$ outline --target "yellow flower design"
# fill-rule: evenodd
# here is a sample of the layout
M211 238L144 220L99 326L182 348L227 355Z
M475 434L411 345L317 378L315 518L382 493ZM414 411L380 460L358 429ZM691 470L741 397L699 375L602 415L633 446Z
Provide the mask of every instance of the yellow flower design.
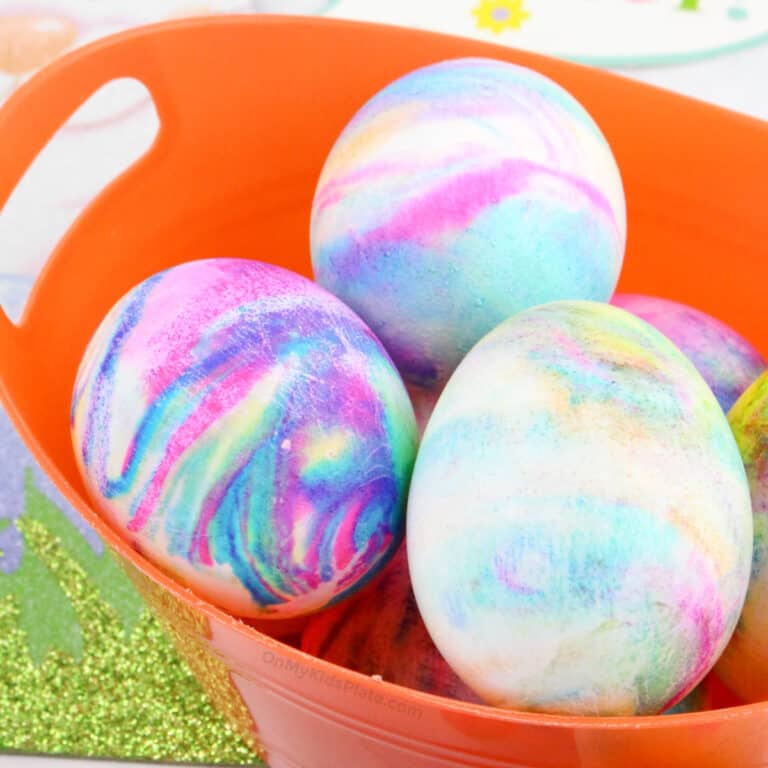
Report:
M508 29L518 29L530 16L524 5L524 0L481 0L473 10L478 29L488 29L497 35Z

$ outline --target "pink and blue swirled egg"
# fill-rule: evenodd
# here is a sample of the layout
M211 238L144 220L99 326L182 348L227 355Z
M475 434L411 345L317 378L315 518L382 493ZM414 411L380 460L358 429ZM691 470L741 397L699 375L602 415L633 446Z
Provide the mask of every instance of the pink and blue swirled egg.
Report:
M460 677L488 703L538 711L598 715L655 714L678 703L711 669L728 642L739 618L750 577L753 531L749 486L736 441L715 397L693 365L665 336L629 313L601 302L552 302L516 314L481 340L460 364L444 390L430 418L417 457L409 495L406 542L413 589L423 620L438 649Z
M638 294L618 293L611 299L611 303L628 311L652 325L673 341L695 366L715 394L723 410L727 413L741 395L768 366L759 351L734 330L716 318L690 306L666 299Z
M150 277L123 297L107 315L89 344L77 376L72 408L72 437L81 472L102 513L151 560L210 601L240 616L284 618L321 609L356 590L386 564L402 540L404 504L417 441L415 420L405 387L387 353L367 326L344 304L308 279L274 266L242 259L209 259L180 265Z
M516 65L488 59L458 59L421 68L388 85L365 104L344 129L329 154L316 188L311 221L311 253L316 280L356 310L383 342L407 382L426 388L444 381L477 340L509 316L532 305L559 299L608 300L613 293L623 261L626 233L626 214L622 183L611 149L590 115L567 91L543 75Z

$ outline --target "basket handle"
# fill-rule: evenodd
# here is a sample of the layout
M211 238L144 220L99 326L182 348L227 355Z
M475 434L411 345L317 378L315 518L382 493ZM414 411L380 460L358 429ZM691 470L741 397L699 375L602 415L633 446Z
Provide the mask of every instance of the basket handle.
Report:
M115 79L131 77L139 81L150 91L162 127L164 115L173 107L170 92L163 82L162 67L152 66L157 54L150 37L130 30L112 38L104 38L65 55L40 71L11 95L0 110L0 211L31 164L55 133L76 110L99 88ZM21 329L11 321L0 306L0 349L7 351L12 349Z

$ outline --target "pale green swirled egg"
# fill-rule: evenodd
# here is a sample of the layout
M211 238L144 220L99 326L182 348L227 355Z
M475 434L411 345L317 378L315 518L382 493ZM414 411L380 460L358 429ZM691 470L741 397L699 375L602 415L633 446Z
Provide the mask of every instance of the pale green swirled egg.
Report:
M660 332L621 309L594 302L555 302L524 311L499 326L475 346L449 381L429 421L412 478L407 523L409 565L417 604L435 644L457 673L488 703L527 710L594 715L654 714L678 702L705 676L728 642L742 607L749 578L753 536L749 490L738 447L713 393L690 362Z

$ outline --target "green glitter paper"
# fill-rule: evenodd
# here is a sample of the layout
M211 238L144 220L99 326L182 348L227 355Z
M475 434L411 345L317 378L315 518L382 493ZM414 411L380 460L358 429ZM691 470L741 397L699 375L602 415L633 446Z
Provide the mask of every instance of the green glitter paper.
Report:
M109 553L97 556L70 522L35 486L29 471L25 478L26 513L16 522L25 542L20 568L10 575L0 575L0 749L89 756L231 764L263 765L213 708L203 691Z

